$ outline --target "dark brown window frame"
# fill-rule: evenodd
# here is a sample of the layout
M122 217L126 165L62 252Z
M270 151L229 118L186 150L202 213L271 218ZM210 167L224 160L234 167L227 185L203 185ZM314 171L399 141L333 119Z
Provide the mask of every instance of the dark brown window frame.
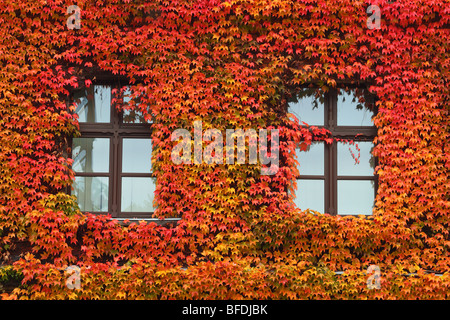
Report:
M122 173L122 161L123 139L130 138L134 138L151 139L152 130L151 123L123 123L123 112L119 112L115 106L111 103L110 110L110 122L106 123L79 123L79 131L81 135L77 138L106 138L110 140L109 149L109 172L105 173L76 173L75 176L86 177L109 177L108 204L108 212L102 212L95 211L90 213L97 214L108 214L112 217L120 220L127 219L135 219L158 220L153 218L153 212L121 212L121 181L122 177L145 177L156 178L155 174L151 172L147 173ZM108 86L112 89L118 89L127 86L127 84L107 81L108 82L98 82L92 85ZM70 141L71 150L72 146L73 137ZM111 100L115 96L111 93Z
M370 176L344 176L338 175L337 156L337 143L334 141L330 144L323 142L324 146L324 175L300 175L295 178L298 180L324 180L324 212L331 215L348 216L353 216L355 215L341 214L337 213L338 201L338 180L370 180L374 181L374 197L375 199L378 187L378 177L376 173ZM337 113L338 89L332 89L324 95L324 125L317 125L318 128L324 128L330 131L332 138L351 140L356 143L367 141L373 142L377 134L377 130L375 126L338 126L337 121ZM377 110L374 96L368 94L366 97L373 106L373 113L375 117ZM377 168L378 162L374 157L374 167Z

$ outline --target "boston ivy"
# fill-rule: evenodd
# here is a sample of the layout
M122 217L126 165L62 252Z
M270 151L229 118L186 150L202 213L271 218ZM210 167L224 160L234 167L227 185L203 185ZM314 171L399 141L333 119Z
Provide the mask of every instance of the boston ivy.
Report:
M6 264L18 242L29 242L31 248L12 267L23 275L22 286L1 296L6 299L27 298L214 298L218 299L251 298L449 298L449 231L450 187L447 170L450 166L449 121L449 9L444 0L379 1L329 0L230 0L76 1L81 11L80 29L67 27L69 0L1 0L0 82L0 251ZM172 227L143 222L123 225L107 217L80 213L73 198L65 193L75 176L70 167L68 140L77 134L77 119L72 106L65 103L71 91L96 82L104 74L126 80L140 103L132 106L153 120L153 169L157 176L156 217L182 217L179 223ZM377 96L378 113L374 121L378 129L374 154L378 159L379 186L373 216L366 218L332 216L296 209L291 198L298 171L294 149L315 139L330 139L326 129L302 127L286 110L288 100L309 84L324 92L336 87L365 86ZM261 175L258 165L173 164L171 133L180 127L191 131L196 120L201 120L205 129L279 129L280 167L275 175ZM81 267L81 290L70 291L65 285L65 268L73 263ZM366 269L371 263L381 267L381 289L368 290ZM380 29L368 29L366 8L371 4L381 7ZM445 274L439 277L425 273L425 269ZM416 273L416 277L404 277L404 273ZM344 269L343 276L333 273Z

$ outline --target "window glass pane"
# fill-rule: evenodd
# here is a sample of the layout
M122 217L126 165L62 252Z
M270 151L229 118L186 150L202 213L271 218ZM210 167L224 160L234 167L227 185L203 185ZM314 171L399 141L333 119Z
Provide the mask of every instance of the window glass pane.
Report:
M297 156L300 166L299 170L301 175L324 175L324 142L315 142L310 145L306 151L301 151L298 149L296 150Z
M77 198L77 201L81 211L94 212L108 212L109 177L84 177L76 176L73 186L74 188L74 194Z
M123 123L150 123L150 121L146 121L142 112L134 110L128 110L124 109L123 112Z
M309 125L321 126L324 125L324 104L317 99L313 96L307 96L300 98L298 98L298 102L293 102L289 103L289 112L294 114L298 118L300 123L305 122Z
M338 160L337 158L338 174L340 176L373 176L375 164L374 163L374 157L370 154L373 147L373 142L355 142L355 145L345 144L341 142L338 142L337 148L337 152ZM359 153L356 148L356 145L360 149ZM355 163L355 159L358 159L359 163ZM352 156L351 152L353 153L354 157ZM358 153L359 155L359 159L358 158Z
M122 172L127 173L151 173L151 158L152 146L151 139L123 139L122 167Z
M364 107L359 103L357 98L355 98L353 93L350 94L342 91L338 96L337 105L337 126L373 126L372 120L373 112ZM352 100L355 99L355 101Z
M104 173L109 172L109 138L74 138L72 148L72 158L74 161L72 167L75 172L91 172Z
M154 212L153 201L154 197L154 193L156 189L155 182L155 178L137 177L122 177L121 202L121 212Z
M75 111L79 117L79 122L92 123L110 123L111 107L111 87L107 86L93 85L86 89L75 93L74 98L75 102L77 106Z
M374 186L375 184L373 180L338 180L338 214L359 215L371 215L373 207L374 201Z
M324 212L324 180L320 180L298 179L297 182L296 199L295 197L294 202L298 208L304 210L309 208L310 209L318 211L322 213Z
M149 123L152 121L149 121L145 120L144 115L141 111L124 109L123 112L123 123ZM128 86L127 88L124 92L123 100L124 104L125 105L129 104L131 100L131 92ZM135 106L137 106L141 103L137 102L136 101Z

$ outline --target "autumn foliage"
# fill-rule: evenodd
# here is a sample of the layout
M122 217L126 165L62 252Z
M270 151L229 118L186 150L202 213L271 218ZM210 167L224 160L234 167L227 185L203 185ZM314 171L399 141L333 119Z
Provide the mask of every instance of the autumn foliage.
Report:
M272 0L76 1L81 10L81 29L70 30L66 27L68 0L0 0L0 253L5 265L20 246L30 246L10 268L1 272L1 280L11 271L22 275L21 286L1 296L6 299L96 298L109 299L356 299L448 299L450 290L450 219L449 69L450 7L443 0L377 1L331 0ZM67 99L71 90L95 83L99 73L127 79L140 104L132 105L152 119L153 166L157 179L157 218L182 217L175 226L141 222L122 225L108 217L79 213L75 199L65 193L74 178L67 141L77 134L78 122ZM379 184L373 216L368 218L335 216L296 209L291 198L298 170L294 150L302 143L310 144L313 139L330 139L325 129L301 127L297 119L286 112L287 101L303 87L312 84L322 93L336 87L364 86L377 96L378 113L374 121L378 129L374 154L378 159ZM175 165L171 160L171 133L178 128L192 129L195 120L202 120L205 129L249 128L280 129L280 167L276 175L262 176L259 165ZM69 265L79 265L82 271L81 290L68 290L64 270ZM366 8L372 3L381 6L381 29L368 29ZM368 290L366 268L373 263L381 268L381 289ZM435 276L430 271L444 274Z

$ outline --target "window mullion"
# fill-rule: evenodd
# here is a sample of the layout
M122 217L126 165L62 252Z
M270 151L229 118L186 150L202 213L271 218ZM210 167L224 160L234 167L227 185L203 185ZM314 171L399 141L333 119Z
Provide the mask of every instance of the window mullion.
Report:
M337 171L338 171L337 164L337 144L335 141L330 147L331 152L330 159L331 164L332 172L330 176L330 188L332 191L331 196L332 206L332 210L333 210L332 214L336 215L338 214L337 205L338 194Z
M119 115L115 107L116 106L111 106L112 120L113 128L114 132L112 138L112 147L110 155L111 173L111 177L112 181L111 186L111 216L114 217L118 217L119 205L120 187L119 189L120 169L120 156L121 158L120 150L119 125Z
M327 212L332 215L337 215L337 151L336 144L333 140L333 143L329 145L326 145L325 157L326 175L326 188L325 192ZM327 115L326 127L331 133L334 139L335 129L336 129L337 103L337 91L333 89L327 94L326 103L326 108L325 108Z
M330 157L331 149L332 145L325 144L324 157L325 157L324 162L325 183L324 184L325 188L324 192L325 200L325 212L331 214L333 214L333 208L331 198L332 200L332 192L331 183L330 179L332 170L331 165Z

